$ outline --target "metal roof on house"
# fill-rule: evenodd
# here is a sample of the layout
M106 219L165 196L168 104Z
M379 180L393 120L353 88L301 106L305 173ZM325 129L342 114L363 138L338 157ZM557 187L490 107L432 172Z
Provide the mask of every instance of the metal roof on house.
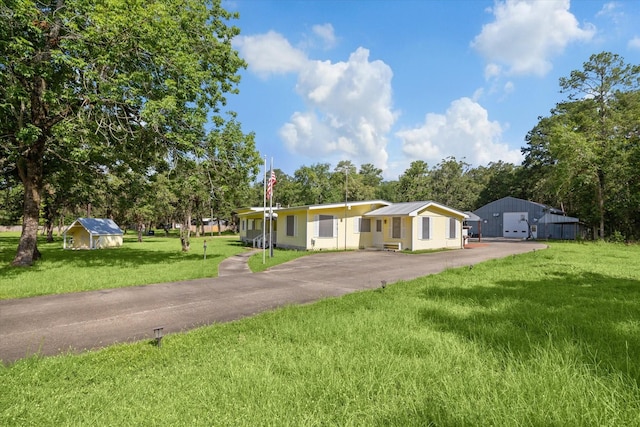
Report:
M433 201L420 201L416 202L407 202L395 203L375 210L365 214L364 216L416 216L421 211L431 206L434 206L466 218L466 214L462 212Z
M65 231L65 233L77 224L79 224L87 230L90 234L95 235L122 235L123 231L119 227L114 221L110 219L100 218L79 218L75 221Z
M299 206L293 206L285 208L281 208L281 211L306 210L314 210L329 209L340 208L345 206L350 207L355 206L374 205L379 204L384 205L388 205L391 203L383 200L367 200L365 201L352 201L342 202L327 204L307 205Z
M383 205L388 205L391 203L383 200L382 200L368 200L364 201L352 201L327 204L307 205L282 207L273 207L274 217L276 217L275 212L278 211L284 212L288 211L307 210L312 210L331 209L344 207L361 206L369 204L374 205L378 204ZM237 214L242 216L264 211L264 208L260 207L251 207L247 208L242 208L237 210ZM269 207L265 208L268 212Z

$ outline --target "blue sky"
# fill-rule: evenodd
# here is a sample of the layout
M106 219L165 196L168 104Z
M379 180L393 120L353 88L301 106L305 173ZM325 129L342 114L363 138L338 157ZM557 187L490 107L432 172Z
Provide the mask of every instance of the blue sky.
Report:
M357 166L369 162L382 169L385 179L397 179L414 160L425 160L431 168L449 155L475 166L501 161L519 164L526 133L563 98L557 80L580 68L592 54L608 51L621 55L629 64L640 64L640 1L501 0L497 1L466 0L434 1L426 0L223 0L223 8L240 13L240 19L232 22L242 30L233 45L249 65L241 74L240 94L228 97L228 109L236 112L245 132L255 132L257 147L263 156L274 159L274 166L291 175L299 166L350 160Z

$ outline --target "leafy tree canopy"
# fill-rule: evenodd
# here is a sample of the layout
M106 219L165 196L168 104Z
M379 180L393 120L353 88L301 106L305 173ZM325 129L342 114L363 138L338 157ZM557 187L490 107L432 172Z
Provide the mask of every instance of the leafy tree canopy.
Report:
M183 156L194 152L194 144L204 139L204 125L213 113L215 126L221 125L220 108L226 104L225 94L237 92L238 72L245 64L231 45L231 39L239 33L239 29L227 23L237 17L222 8L219 0L108 0L97 2L90 0L6 0L0 6L0 128L2 169L14 171L24 186L23 231L13 265L29 265L39 257L36 238L43 189L49 176L49 163L63 161L78 169L96 163L106 168L127 163L132 170L142 171L159 158L170 154Z

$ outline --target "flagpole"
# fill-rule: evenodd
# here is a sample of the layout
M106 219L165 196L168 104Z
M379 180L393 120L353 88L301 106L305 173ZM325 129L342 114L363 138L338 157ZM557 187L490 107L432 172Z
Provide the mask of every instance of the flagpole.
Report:
M265 242L266 236L266 201L267 179L267 158L265 155L264 160L264 166L263 199L263 223L262 228L263 232L262 235L263 257L263 264L267 263L266 262L266 246Z
M269 239L270 245L270 257L273 258L273 209L274 187L274 183L270 182L270 186L271 190L270 195L270 205L269 216L270 220L269 222L270 228L269 232L270 240ZM273 156L271 159L271 163L269 179L272 180L273 174Z

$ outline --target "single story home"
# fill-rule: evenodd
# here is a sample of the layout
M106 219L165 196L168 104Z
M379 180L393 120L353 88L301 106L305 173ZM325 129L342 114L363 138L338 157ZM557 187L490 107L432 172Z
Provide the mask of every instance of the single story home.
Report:
M474 221L468 220L467 224L471 225L472 234L480 233L482 237L498 237L528 239L574 239L579 235L581 228L579 219L568 216L561 210L546 205L509 196L489 203L472 212L480 218Z
M281 208L274 208L269 219L269 209L259 208L245 208L237 212L240 222L240 239L246 243L261 246L264 227L267 244L272 241L277 247L304 250L333 250L374 248L378 249L411 250L446 248L463 248L462 223L466 217L464 213L432 201L401 203L394 204L381 200L365 201ZM272 226L273 236L268 235Z
M462 212L433 201L419 201L415 202L396 203L367 213L365 217L375 219L375 228L381 230L382 234L374 246L379 248L382 242L382 248L388 249L395 246L399 249L405 249L410 251L445 248L460 249L464 248L463 223L468 216Z
M98 249L123 246L123 232L113 220L101 218L78 218L64 231L63 236L64 238L63 249Z

